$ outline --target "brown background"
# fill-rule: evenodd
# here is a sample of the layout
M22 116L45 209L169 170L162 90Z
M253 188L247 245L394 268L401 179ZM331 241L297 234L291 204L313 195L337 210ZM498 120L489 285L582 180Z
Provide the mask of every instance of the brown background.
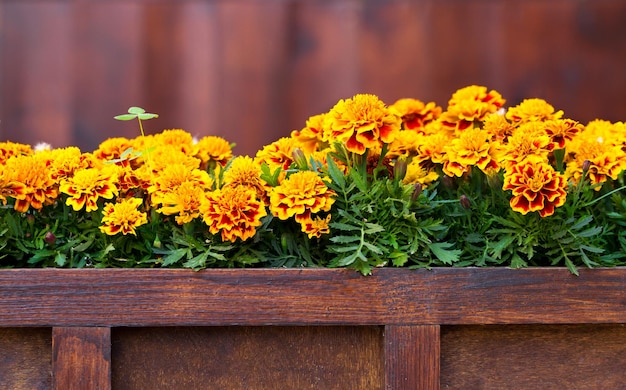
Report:
M254 154L259 147L302 127L309 116L327 111L339 100L363 92L378 94L388 104L402 97L412 97L444 105L453 91L468 84L481 84L500 91L511 106L528 97L543 97L569 117L585 122L598 117L613 121L626 120L626 0L395 0L205 0L186 1L58 0L0 0L0 140L34 143L45 140L55 146L77 145L88 152L109 136L137 136L137 124L113 121L112 117L137 104L161 116L145 124L149 134L168 128L182 128L197 136L220 135L238 144L235 154Z

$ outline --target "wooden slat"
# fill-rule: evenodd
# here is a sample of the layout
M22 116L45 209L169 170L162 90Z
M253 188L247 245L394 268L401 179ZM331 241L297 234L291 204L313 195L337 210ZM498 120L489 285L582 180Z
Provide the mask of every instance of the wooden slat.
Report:
M0 7L0 67L2 82L0 86L0 141L8 140L33 144L45 142L57 147L66 146L72 143L72 63L70 57L72 52L71 5L67 2L1 2Z
M622 325L511 325L507 326L464 326L441 327L441 389L507 389L511 390L534 389L558 390L565 389L623 389L626 382L626 327Z
M52 354L53 388L59 390L111 390L111 343L110 328L102 327L54 327L52 334Z
M170 327L166 328L113 328L112 333L112 387L117 390L132 389L288 389L383 389L384 376L382 328L377 327Z
M385 327L385 388L389 390L439 390L440 329L439 325L398 326L392 325Z
M51 389L51 361L50 354L52 342L50 328L0 328L0 390L13 390L17 389L44 390Z
M578 278L565 269L535 268L527 269L487 268L440 268L429 270L377 269L372 277L364 277L354 271L331 269L253 269L243 270L223 269L201 271L156 269L86 269L82 270L28 269L0 270L0 326L136 326L189 325L315 325L330 324L381 325L577 323L626 323L626 268L581 270Z

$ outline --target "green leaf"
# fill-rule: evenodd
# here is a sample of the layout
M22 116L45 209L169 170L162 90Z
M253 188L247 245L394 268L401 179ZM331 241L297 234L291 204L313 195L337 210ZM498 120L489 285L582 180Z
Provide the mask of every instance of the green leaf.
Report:
M351 243L356 241L360 241L360 237L358 236L347 236L344 235L340 236L334 236L330 238L330 242L331 241L335 243Z
M346 184L345 182L345 178L343 172L338 168L336 164L332 158L328 158L327 164L328 168L328 174L333 182L334 182L342 189L344 189Z
M56 256L55 257L55 263L58 267L62 267L66 264L67 258L67 257L64 253L58 252Z
M427 246L437 258L439 260L443 263L449 265L453 263L458 261L461 254L461 250L452 250L449 248L453 247L453 244L446 242L440 243L431 243Z
M187 248L179 248L181 249L176 249L174 250L162 259L163 263L162 264L163 268L173 264L177 262L184 257L188 250Z
M145 112L145 110L143 108L134 106L128 109L128 113L137 115L146 113Z
M123 115L118 115L113 118L117 120L126 121L133 120L137 118L137 115L131 114L121 114Z
M147 120L157 118L159 117L158 114L148 113L144 113L146 114L139 114L137 117L141 120Z

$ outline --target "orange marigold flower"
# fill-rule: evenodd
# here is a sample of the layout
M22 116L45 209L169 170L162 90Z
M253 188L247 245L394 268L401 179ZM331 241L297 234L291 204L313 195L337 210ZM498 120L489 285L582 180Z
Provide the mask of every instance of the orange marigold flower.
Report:
M289 176L279 185L273 188L270 194L270 209L272 213L283 221L293 216L299 222L320 211L329 211L334 201L333 197L335 193L327 187L323 180L316 172L310 171L299 171Z
M572 119L555 119L553 120L547 120L543 122L546 134L549 136L553 145L553 149L562 149L565 147L566 141L571 141L575 135L583 129L583 125Z
M563 116L563 111L556 111L555 113L554 107L542 99L536 98L522 100L524 101L514 107L509 108L506 113L506 118L515 123L522 123L555 119L559 119Z
M182 164L191 169L199 168L201 163L200 159L185 153L175 146L169 145L164 145L154 148L149 148L149 151L144 152L142 155L146 164L148 164L152 172L157 173L174 164Z
M143 201L139 198L128 198L123 199L116 203L107 202L104 206L102 213L103 213L102 224L99 228L102 232L108 235L115 235L120 232L124 235L131 234L136 235L136 228L147 223L147 214L138 210Z
M73 177L61 183L60 188L61 192L68 195L66 202L67 206L72 206L76 212L84 208L89 212L98 209L97 201L101 198L110 199L118 194L118 188L116 187L117 179L117 171L114 166L108 166L102 169L89 168L76 171Z
M324 140L330 142L338 141L344 143L347 150L360 155L364 154L366 149L373 148L381 148L383 144L392 142L400 129L402 121L398 113L394 110L388 108L377 96L369 94L359 94L350 99L340 100L325 117L323 135Z
M507 142L509 136L513 134L516 127L506 119L505 115L496 112L488 115L484 118L483 124L483 128L486 132L490 134L491 140L496 141Z
M233 156L232 151L231 144L222 137L214 136L205 136L198 141L194 146L194 155L200 159L203 167L211 166L211 161L224 167Z
M473 128L474 124L484 119L489 114L493 112L490 105L480 101L468 100L466 101L461 101L451 106L441 115L440 120L441 124L446 128L460 132Z
M486 86L471 85L466 87L465 87L458 90L454 93L448 102L449 107L459 104L460 102L475 101L483 103L488 106L487 110L490 112L494 112L500 109L504 104L506 100L502 98L501 94L494 90L488 91Z
M163 132L154 135L154 142L156 145L163 146L168 145L173 147L187 155L194 155L194 150L193 137L189 133L182 129L169 129L161 131Z
M418 148L424 135L415 131L407 130L400 130L394 140L394 141L389 144L386 156L390 158L395 159L399 157L403 157L407 158L418 154Z
M200 209L204 222L209 226L210 233L214 234L221 233L221 237L223 241L235 242L238 238L244 241L254 236L256 232L256 228L262 224L261 219L268 214L263 203L256 198L254 190L244 186L229 186L208 193L201 204Z
M535 159L528 159L523 162L512 166L510 170L505 173L503 186L503 190L511 190L513 196L510 201L510 204L512 209L525 215L529 212L538 211L541 217L546 217L552 215L557 207L562 206L566 200L566 194L567 183L564 177L545 162Z
M473 128L464 132L457 138L451 141L450 145L446 149L448 159L444 163L443 172L450 176L461 176L468 171L470 166L476 166L484 171L497 169L498 165L493 155L495 152L495 143L493 146L489 141L490 135L486 132L478 128Z
M543 160L547 161L549 153L552 149L553 145L549 137L546 132L542 122L526 122L519 126L512 135L508 137L508 141L504 146L504 153L501 154L502 158L501 164L507 168L511 165L517 164L530 157L538 157Z
M257 152L255 160L260 167L263 162L267 164L272 172L278 168L286 170L290 167L293 162L293 151L298 145L297 141L293 138L283 137L265 146Z
M308 238L314 238L312 237L320 238L324 234L330 233L329 223L331 218L330 213L323 219L317 216L313 220L310 216L300 221L301 229L303 233L307 234Z
M58 196L58 185L52 178L48 169L49 160L44 154L35 154L12 157L8 159L5 163L4 171L7 179L8 187L2 190L10 193L15 200L14 209L20 212L26 212L31 206L35 209L40 209L45 205L54 203Z
M295 139L299 147L306 153L312 153L320 149L320 146L323 142L323 125L326 114L325 113L312 116L307 120L304 128L300 130L293 130L290 136Z
M205 196L205 189L195 183L187 181L181 184L171 191L165 194L161 197L160 201L163 206L156 211L166 215L170 215L177 214L175 218L176 222L180 225L190 222L200 215L200 205Z
M421 165L418 160L414 159L407 164L407 171L402 183L409 184L415 184L419 183L425 188L439 178L439 175L436 171L424 169Z
M404 130L422 131L424 129L425 125L437 119L442 113L442 108L433 102L424 103L423 101L417 99L407 98L397 100L389 108L395 109L401 117Z
M23 156L32 155L34 152L31 146L26 144L16 143L9 141L0 142L0 164L4 164L9 158L17 156Z
M113 137L103 141L93 153L96 158L103 161L115 161L120 165L129 165L132 158L137 156L129 152L134 149L134 141L123 137ZM126 158L122 159L123 154ZM138 150L134 151L138 153Z
M268 192L272 189L261 177L261 169L259 165L255 163L251 157L247 156L237 156L231 163L228 168L224 173L223 180L223 186L245 186L254 189L257 195L257 199L262 200L265 204L269 203Z
M156 207L163 203L163 198L169 193L174 191L181 185L186 182L190 182L204 190L209 190L213 184L213 180L207 172L196 168L191 168L181 163L169 165L156 174L151 184L148 188L148 191L151 195L151 205Z
M4 165L0 164L0 200L4 206L7 204L7 197L10 197L14 199L18 199L22 200L26 198L26 194L27 190L26 185L15 180L14 175L13 176L9 170L8 172Z
M86 156L76 147L69 147L65 148L59 148L48 151L38 152L46 155L49 162L48 165L52 179L58 182L65 180L73 176L75 171L82 169L92 167L95 162L92 158Z

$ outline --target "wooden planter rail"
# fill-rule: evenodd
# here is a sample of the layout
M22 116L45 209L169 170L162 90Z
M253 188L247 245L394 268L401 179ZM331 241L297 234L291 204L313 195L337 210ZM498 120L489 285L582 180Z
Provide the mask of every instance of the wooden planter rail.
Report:
M369 278L345 269L265 269L192 271L156 269L104 270L28 269L0 270L0 389L41 388L72 389L149 388L168 383L168 388L270 388L274 388L403 389L476 388L533 388L533 383L546 388L620 388L626 380L626 268L581 270L578 278L565 269L445 268L429 270L377 269Z

